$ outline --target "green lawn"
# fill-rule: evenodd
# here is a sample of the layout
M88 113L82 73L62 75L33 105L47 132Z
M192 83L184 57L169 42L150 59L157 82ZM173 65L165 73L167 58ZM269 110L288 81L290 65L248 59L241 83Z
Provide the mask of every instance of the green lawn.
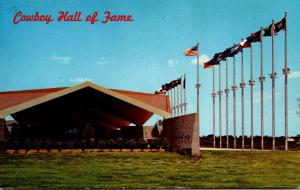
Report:
M39 153L28 155L0 155L0 187L33 188L173 188L177 187L196 188L293 188L300 188L300 152L261 152L257 151L253 152L229 151L202 151L202 159L196 159L169 153L132 153L110 152L67 154L56 154Z

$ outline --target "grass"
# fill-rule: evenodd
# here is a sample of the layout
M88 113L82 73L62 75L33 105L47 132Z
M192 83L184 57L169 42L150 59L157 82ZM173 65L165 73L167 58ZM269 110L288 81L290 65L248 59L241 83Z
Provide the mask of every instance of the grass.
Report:
M193 188L299 188L300 184L300 152L264 152L256 151L252 152L234 151L202 151L202 158L198 159L186 157L171 153L133 153L111 152L67 154L55 154L39 153L27 155L0 155L0 187L11 187L19 189L51 188L174 188L178 187Z

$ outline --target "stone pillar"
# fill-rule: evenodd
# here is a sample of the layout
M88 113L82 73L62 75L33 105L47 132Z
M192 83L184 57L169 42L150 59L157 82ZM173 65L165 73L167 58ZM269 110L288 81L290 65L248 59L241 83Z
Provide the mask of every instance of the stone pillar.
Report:
M5 140L6 134L5 135L6 131L6 123L4 117L0 115L0 141L4 141Z
M194 114L190 114L176 117L167 119L166 118L163 122L163 133L164 137L168 140L170 147L170 151L173 152L177 152L181 154L188 154L192 156L200 156L200 152L199 147L200 149L199 140L199 132L197 114L193 113Z

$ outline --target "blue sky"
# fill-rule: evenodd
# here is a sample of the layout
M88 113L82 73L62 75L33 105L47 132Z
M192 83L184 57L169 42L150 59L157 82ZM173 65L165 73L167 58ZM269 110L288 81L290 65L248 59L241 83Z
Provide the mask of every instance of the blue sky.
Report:
M183 57L183 51L199 42L202 61L231 46L250 34L271 23L272 18L278 21L284 16L284 12L288 11L288 52L289 66L292 72L289 79L289 134L294 135L300 133L299 119L296 114L297 107L296 98L300 97L299 78L300 80L299 49L300 39L299 35L300 23L299 0L280 1L276 0L255 0L251 1L239 0L174 0L170 1L156 0L149 1L133 0L90 0L14 1L0 0L0 61L1 65L0 74L0 91L69 86L88 80L108 88L122 89L152 93L165 83L177 78L185 73L187 74L187 88L188 112L196 112L196 65L192 63L194 58ZM284 56L283 52L284 44L284 33L282 32L275 38L275 62L278 75L276 82L276 135L284 135L283 114L283 108L284 88L282 72ZM56 21L58 14L62 10L71 12L82 11L82 17L98 11L98 19L103 20L104 12L109 10L113 14L129 14L133 16L134 22L101 24L100 22L93 25L85 22L69 23ZM212 134L212 99L210 95L212 90L211 70L204 70L201 66L200 79L202 86L200 92L201 134ZM271 71L271 38L264 38L264 56L266 81L265 86L265 135L271 135L271 81L268 75ZM260 134L259 101L260 86L258 81L260 57L259 50L259 44L254 44L254 77L256 81L254 88L254 106L255 134ZM14 25L13 18L17 11L33 15L37 10L41 14L51 14L54 21L49 24L24 22ZM245 93L245 122L246 134L250 135L250 97L248 84ZM240 88L237 92L237 131L240 136ZM245 53L245 81L249 81L249 49ZM232 93L229 97L229 132L232 133ZM237 55L237 83L240 83L240 55ZM229 59L229 83L232 87L232 59ZM225 135L225 96L223 96L223 131ZM222 63L222 74L225 77L225 64ZM222 88L225 88L225 78L222 79ZM147 123L152 124L156 118Z

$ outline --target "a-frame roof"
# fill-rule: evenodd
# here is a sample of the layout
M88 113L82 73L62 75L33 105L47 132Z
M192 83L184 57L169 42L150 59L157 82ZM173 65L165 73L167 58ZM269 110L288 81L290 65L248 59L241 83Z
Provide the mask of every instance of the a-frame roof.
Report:
M14 106L1 110L0 111L0 116L5 116L13 114L21 111L35 106L49 101L66 95L88 87L110 96L128 103L145 110L154 114L160 115L161 116L167 118L171 117L170 113L166 111L139 100L135 98L130 97L116 91L108 89L90 82L85 82L78 85L72 87L66 88L62 88L62 89L43 96L26 101Z

